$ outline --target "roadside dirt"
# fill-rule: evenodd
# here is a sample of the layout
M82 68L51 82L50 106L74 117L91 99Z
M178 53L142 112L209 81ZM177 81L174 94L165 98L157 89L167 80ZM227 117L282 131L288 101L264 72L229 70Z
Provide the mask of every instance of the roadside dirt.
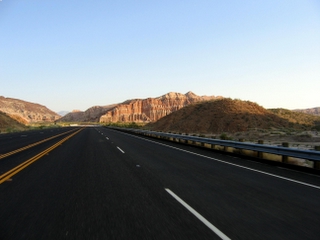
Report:
M221 139L222 134L223 136L230 140L257 143L262 140L263 144L275 146L282 146L283 143L288 143L290 148L306 149L311 150L315 150L315 148L320 146L320 132L314 131L289 132L283 132L279 130L271 130L273 131L262 129L255 129L249 131L243 132L216 134L207 134L204 136L219 139Z

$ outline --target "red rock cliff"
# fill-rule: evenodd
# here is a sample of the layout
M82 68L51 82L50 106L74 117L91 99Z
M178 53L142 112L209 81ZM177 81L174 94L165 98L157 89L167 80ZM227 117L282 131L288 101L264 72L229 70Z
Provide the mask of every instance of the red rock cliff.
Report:
M113 122L153 122L192 103L214 99L222 98L223 97L207 96L198 96L191 92L184 94L171 92L157 98L139 99L129 100L122 103L116 106L110 110L100 117L100 122L104 123Z

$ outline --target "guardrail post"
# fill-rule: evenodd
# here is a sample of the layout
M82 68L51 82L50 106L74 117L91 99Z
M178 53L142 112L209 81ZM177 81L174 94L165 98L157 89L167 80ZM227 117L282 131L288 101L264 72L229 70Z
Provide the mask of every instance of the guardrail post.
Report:
M240 142L245 142L245 139L244 138L240 138L239 141ZM239 148L241 149L238 149L240 154L243 154L243 149Z
M227 152L228 150L228 146L224 146L224 151Z
M314 169L316 169L320 170L320 161L314 161ZM313 148L317 151L320 151L320 146L316 146Z
M262 160L263 156L263 152L257 152L258 158L261 158ZM264 144L264 141L262 140L258 140L258 144Z
M288 156L282 155L282 162L284 163L288 163ZM283 142L282 145L282 147L289 147L289 143L287 142Z

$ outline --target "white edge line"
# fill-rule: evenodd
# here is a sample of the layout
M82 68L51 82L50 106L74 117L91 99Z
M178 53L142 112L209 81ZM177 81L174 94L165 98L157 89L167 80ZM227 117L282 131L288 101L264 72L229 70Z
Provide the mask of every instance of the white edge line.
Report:
M211 230L216 234L222 239L225 240L230 240L230 238L226 236L226 235L213 225L200 214L189 205L185 202L182 199L169 189L167 188L164 189L181 204L195 216L202 222Z
M125 153L121 148L117 146L118 150L122 152L123 153Z
M207 158L213 160L223 163L227 164L241 168L249 170L263 174L271 176L277 178L285 180L292 182L310 187L312 187L320 190L320 186L315 186L317 185L310 184L296 180L284 177L266 172L243 166L237 164L231 163L218 159L207 156L192 152L182 149L168 145L154 141L140 137L131 135L126 133L122 133L141 139L142 139L146 141L152 142L157 144L165 146L178 150L189 153L199 156Z

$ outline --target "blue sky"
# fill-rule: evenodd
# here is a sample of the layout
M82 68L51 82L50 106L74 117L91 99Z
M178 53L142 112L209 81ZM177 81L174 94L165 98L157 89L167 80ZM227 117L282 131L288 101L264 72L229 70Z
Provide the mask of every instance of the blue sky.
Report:
M182 1L168 0L155 1L145 0L98 0L87 1L81 0L1 0L0 8L0 95L42 104L55 111L79 109L84 110L95 105L107 105L135 98L158 97L170 91L184 93L191 91L198 95L216 95L253 101L266 108L285 108L290 109L320 107L320 0L242 0L186 0Z

